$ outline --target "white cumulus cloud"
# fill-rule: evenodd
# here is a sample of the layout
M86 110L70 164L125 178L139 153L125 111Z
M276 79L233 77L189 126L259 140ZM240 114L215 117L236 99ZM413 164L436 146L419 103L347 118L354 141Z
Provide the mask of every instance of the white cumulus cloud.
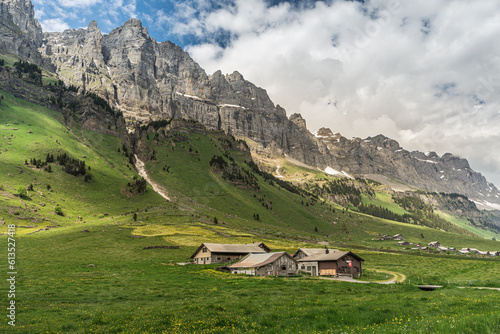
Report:
M57 18L55 19L51 19L41 20L40 23L44 32L61 32L65 30L70 28L70 26L65 22L61 19Z
M78 8L84 7L88 7L101 3L102 0L58 0L58 2L61 6L66 7L80 7Z

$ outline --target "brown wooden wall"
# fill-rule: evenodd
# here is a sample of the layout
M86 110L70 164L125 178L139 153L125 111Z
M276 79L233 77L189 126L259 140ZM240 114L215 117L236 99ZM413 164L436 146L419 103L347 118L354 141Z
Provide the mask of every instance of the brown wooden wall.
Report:
M337 271L337 263L333 261L319 261L318 264L319 269L318 269L320 277L321 276L331 276L336 275Z
M337 261L338 274L343 275L351 275L349 274L357 275L362 273L362 262L352 256L348 255ZM352 267L349 267L347 261L345 261L349 259L352 261Z
M256 276L272 276L274 275L281 276L296 274L297 270L297 265L295 261L287 256L283 255L272 263L256 269ZM286 266L285 271L281 266Z

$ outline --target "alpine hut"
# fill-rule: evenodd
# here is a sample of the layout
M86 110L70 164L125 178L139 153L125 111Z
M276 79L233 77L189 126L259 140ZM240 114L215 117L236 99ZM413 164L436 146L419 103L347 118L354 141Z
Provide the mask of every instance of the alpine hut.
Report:
M245 244L229 244L207 243L202 243L191 257L195 264L227 263L240 259L251 253L266 253L271 250L262 242L261 243Z

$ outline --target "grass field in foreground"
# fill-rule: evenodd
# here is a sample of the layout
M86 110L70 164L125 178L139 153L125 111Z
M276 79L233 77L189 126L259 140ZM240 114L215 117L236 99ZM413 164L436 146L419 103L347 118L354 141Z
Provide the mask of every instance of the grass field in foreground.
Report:
M121 224L112 225L96 224L87 233L76 227L67 227L17 238L18 279L16 288L17 324L15 328L8 327L5 321L0 324L0 331L12 333L289 333L399 333L405 330L412 333L497 333L500 323L500 292L492 290L459 289L454 285L432 292L419 291L413 284L386 285L345 283L306 277L285 278L240 276L214 271L215 265L207 266L197 265L179 266L174 263L187 260L196 247L179 244L179 249L143 249L143 247L169 244L161 235L141 238L131 237L133 229ZM488 284L499 276L500 261L475 259L459 261L451 258L362 252L361 256L366 260L364 267L371 271L382 269L423 278L426 284L459 277L458 284L472 279L475 285ZM1 294L7 295L6 285L2 285ZM0 238L5 246L6 236ZM4 264L0 270L7 272Z

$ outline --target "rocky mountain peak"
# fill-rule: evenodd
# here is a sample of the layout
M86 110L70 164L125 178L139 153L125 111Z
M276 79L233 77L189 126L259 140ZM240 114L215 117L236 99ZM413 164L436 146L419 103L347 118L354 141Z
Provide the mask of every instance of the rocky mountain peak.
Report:
M431 152L427 152L426 155L428 157L431 159L435 159L439 158L439 156L436 152L432 151Z
M125 39L129 38L134 41L139 40L150 40L150 37L147 28L143 26L141 21L135 18L132 18L127 21L120 27L113 29L109 34L109 38L118 38Z
M450 153L445 153L441 158L444 163L456 169L470 169L470 167L469 163L466 159L462 158L461 158Z
M245 80L242 74L241 75L238 71L234 71L233 73L226 75L226 78L228 82L234 82L243 81Z
M322 137L327 138L334 137L334 134L331 129L323 127L316 131L315 136L318 137Z
M365 139L365 142L370 142L378 147L380 147L394 151L397 150L402 149L397 141L380 134L374 137L369 137Z
M289 118L290 121L297 125L299 129L307 130L306 124L306 120L300 115L302 114L294 113L296 114L292 114Z
M96 21L94 20L92 20L89 24L87 29L88 29L89 32L92 32L99 31L100 34L100 29L99 29Z

